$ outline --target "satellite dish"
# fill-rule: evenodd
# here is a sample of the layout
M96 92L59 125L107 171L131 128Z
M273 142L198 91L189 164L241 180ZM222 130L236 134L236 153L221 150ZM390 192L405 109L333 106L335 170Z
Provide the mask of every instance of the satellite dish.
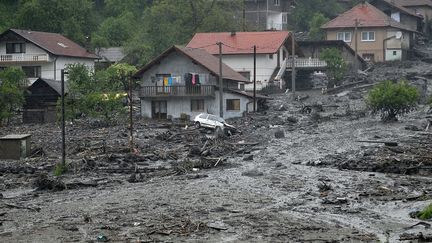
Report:
M401 39L402 37L402 32L401 31L397 31L395 36L397 40L398 39Z

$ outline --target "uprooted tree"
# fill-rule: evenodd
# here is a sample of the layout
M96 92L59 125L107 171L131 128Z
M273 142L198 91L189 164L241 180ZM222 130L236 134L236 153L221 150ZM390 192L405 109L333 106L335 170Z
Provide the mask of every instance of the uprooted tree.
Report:
M136 72L136 68L127 64L116 64L105 70L100 71L96 73L91 72L84 64L73 64L68 67L68 93L65 100L66 106L66 119L71 120L79 116L83 116L101 119L107 124L111 124L117 120L122 118L126 115L125 102L127 95L126 91L129 86L127 81L132 74Z
M14 67L10 67L0 72L0 125L6 120L7 125L10 119L13 115L15 110L20 108L24 102L24 95L23 88L26 84L25 73L19 68Z
M373 114L380 113L382 121L397 121L397 117L404 114L411 112L416 106L419 96L417 88L408 84L406 80L402 80L396 83L389 80L387 80L380 83L373 89L369 92L367 99L367 103L371 110Z
M326 61L327 65L327 74L329 78L328 84L327 86L328 88L332 88L341 84L341 82L345 75L347 68L347 66L343 58L341 53L338 49L334 48L327 48L322 51L320 57L322 60Z

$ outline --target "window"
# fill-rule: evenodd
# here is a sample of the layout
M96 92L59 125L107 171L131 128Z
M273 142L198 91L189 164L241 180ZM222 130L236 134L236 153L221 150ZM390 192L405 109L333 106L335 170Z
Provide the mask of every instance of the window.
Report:
M276 6L280 6L280 0L274 0L274 5Z
M375 41L375 32L369 31L365 32L362 32L361 35L362 39L360 40L365 41Z
M23 66L22 69L26 75L27 78L37 78L41 76L41 66Z
M283 24L287 24L288 20L287 14L285 12L282 16L282 22Z
M396 56L397 55L397 51L393 51L393 56Z
M346 42L351 42L351 32L338 32L337 35L337 40L342 40Z
M227 99L226 102L226 110L229 111L239 111L240 109L240 99Z
M191 100L191 111L194 112L204 111L204 100L202 99L198 99L200 100Z
M248 80L250 80L251 75L250 72L251 71L239 71L238 73L240 74Z
M239 88L240 86L240 90L244 91L245 89L245 84L241 83L243 84L240 84Z
M6 43L6 52L7 54L20 53L25 53L25 43Z
M362 55L362 56L365 61L374 62L374 54L369 53L365 53L363 54Z
M269 59L273 59L273 54L269 54Z

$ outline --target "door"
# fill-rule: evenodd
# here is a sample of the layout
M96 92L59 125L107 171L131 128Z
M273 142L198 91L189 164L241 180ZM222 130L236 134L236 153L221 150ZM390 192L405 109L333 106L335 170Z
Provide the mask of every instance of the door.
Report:
M160 101L152 101L152 118L155 119L167 119L167 102L166 100L162 100Z

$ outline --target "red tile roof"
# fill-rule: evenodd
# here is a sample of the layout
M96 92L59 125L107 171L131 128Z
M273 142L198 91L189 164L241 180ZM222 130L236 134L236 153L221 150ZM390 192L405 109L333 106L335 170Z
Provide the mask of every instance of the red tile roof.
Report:
M191 59L203 67L210 71L210 73L218 77L219 75L219 59L202 49L197 49L185 47L176 46L172 46L172 47L163 52L163 53L147 64L137 72L134 76L139 78L142 74L153 66L158 64L160 60L166 57L173 52L178 52L182 54ZM231 80L239 82L245 82L249 83L250 81L234 70L225 64L223 62L222 67L222 71L223 79Z
M276 53L279 49L290 37L290 32L286 31L267 31L265 32L237 32L234 34L230 32L208 33L196 33L192 40L188 43L187 47L194 48L201 48L214 55L219 53L219 47L215 44L218 42L223 42L223 54L253 54L253 45L257 45L257 53L262 54L271 54Z
M322 26L323 29L344 28L355 28L355 20L358 19L359 21L359 27L392 27L404 30L415 31L404 25L394 20L378 9L372 5L368 3L360 3L351 9L343 13L334 19Z
M0 35L2 36L10 31L18 35L41 48L54 55L60 56L64 56L86 58L97 59L98 57L94 54L87 51L87 50L76 43L60 34L54 33L43 32L14 29L10 29Z

